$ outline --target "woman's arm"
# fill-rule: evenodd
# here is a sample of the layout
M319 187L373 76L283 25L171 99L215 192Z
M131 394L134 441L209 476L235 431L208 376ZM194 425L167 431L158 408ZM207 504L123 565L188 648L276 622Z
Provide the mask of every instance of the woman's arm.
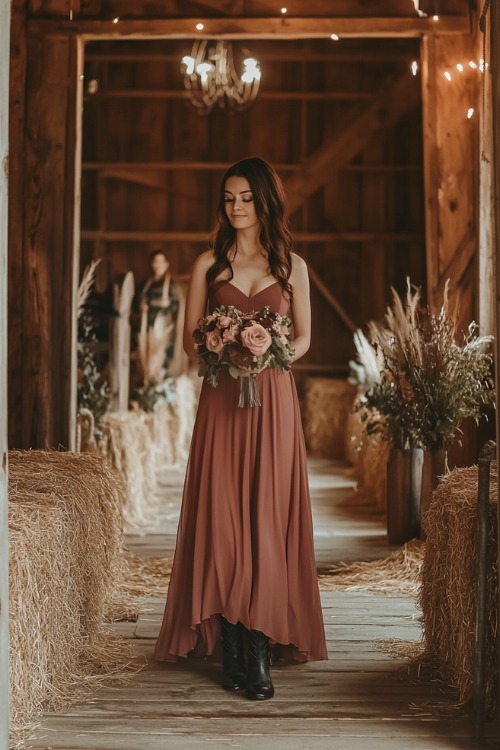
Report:
M292 315L295 336L292 345L295 351L293 361L295 361L304 355L308 350L310 346L311 330L311 315L309 285L309 279L306 262L296 254L292 253L292 272L290 278L290 282L293 290Z
M199 360L192 335L200 318L204 317L206 311L207 297L208 292L206 278L206 273L213 263L214 259L213 252L209 250L200 255L194 263L190 279L186 300L185 317L183 333L183 346L184 350L190 359L196 362Z

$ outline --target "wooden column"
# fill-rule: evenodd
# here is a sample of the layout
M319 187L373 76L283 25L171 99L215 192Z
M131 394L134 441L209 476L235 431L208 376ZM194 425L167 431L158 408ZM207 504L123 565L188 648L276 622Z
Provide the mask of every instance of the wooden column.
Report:
M0 0L0 750L9 750L9 667L8 615L9 611L8 588L8 521L7 468L7 288L7 238L8 174L8 122L9 100L9 66L10 0Z
M467 276L473 267L477 242L477 188L479 181L479 155L478 140L480 71L469 66L469 60L477 61L477 51L472 35L458 35L451 37L427 35L423 40L422 53L422 84L425 168L427 291L429 304L435 309L440 308L445 281L450 276L452 297L461 292L461 312L465 323L475 316L475 305L473 285L467 283ZM470 119L466 116L469 108L474 108L474 114ZM457 69L457 65L463 65L462 73Z
M11 401L15 400L21 380L22 410L16 423L11 425L11 446L27 448L72 447L74 441L76 400L75 299L77 280L79 232L80 134L82 43L74 36L29 36L27 46L24 185L20 175L14 189L21 214L11 218L11 232L14 237L12 265L17 271L19 287L15 292L22 297L22 306L13 307L9 328L22 343L10 371Z

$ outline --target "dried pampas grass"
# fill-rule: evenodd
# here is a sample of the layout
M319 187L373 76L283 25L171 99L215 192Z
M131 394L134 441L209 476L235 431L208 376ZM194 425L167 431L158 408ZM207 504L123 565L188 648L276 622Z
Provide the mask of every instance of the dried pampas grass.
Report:
M363 561L329 567L318 571L319 590L330 591L340 590L349 591L362 591L394 596L403 595L415 597L419 590L425 545L417 540L412 540L383 559L367 562Z
M427 654L436 660L440 672L447 684L456 689L459 703L470 701L473 689L473 663L476 597L475 590L476 560L477 467L455 468L451 473L442 478L432 497L431 505L424 518L424 527L427 540L422 575L420 603L423 614L423 626ZM497 521L497 465L492 462L490 492L489 523L488 624L486 662L487 666L487 701L492 712L498 700L497 690L498 656L497 638L498 626Z
M56 710L88 697L98 683L124 679L129 670L137 670L138 666L130 646L105 630L103 623L109 601L116 597L116 585L119 578L119 553L122 547L121 490L119 481L102 456L95 454L79 454L42 451L12 451L9 455L10 600L12 742L19 742L30 730L30 724L45 710Z
M313 454L336 459L345 459L345 442L346 422L357 392L357 388L346 380L330 378L307 378L305 385L304 408L304 430L307 447Z
M77 293L77 318L79 318L83 312L85 304L89 297L93 287L95 278L95 271L102 259L93 260L85 269Z

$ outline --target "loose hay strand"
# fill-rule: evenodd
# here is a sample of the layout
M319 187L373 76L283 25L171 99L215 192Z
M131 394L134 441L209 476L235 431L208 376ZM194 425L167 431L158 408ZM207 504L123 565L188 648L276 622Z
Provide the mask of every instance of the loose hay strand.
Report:
M319 570L318 575L319 586L321 590L330 591L338 590L355 591L363 591L395 596L402 595L417 596L419 591L425 544L418 540L412 540L393 552L386 559L366 562L362 561L349 564L342 564Z

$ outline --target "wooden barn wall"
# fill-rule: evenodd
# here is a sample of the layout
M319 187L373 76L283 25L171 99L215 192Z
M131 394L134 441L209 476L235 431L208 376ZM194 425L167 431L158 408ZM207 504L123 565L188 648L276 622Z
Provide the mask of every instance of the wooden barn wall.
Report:
M126 34L155 37L176 33L186 35L201 16L219 33L319 37L327 25L354 36L433 36L432 18L417 19L411 3L381 0L368 4L360 1L289 3L287 19L281 18L274 3L258 0L231 2L166 2L154 7L158 20L152 20L149 2L74 2L70 19L68 3L61 0L33 0L28 4L15 0L12 6L11 141L9 260L9 361L10 445L22 447L69 446L71 441L73 346L73 301L76 266L73 245L77 243L79 217L74 215L73 204L78 184L76 104L80 83L80 35L108 39ZM326 234L343 233L356 219L361 238L320 242L303 239L301 249L320 278L333 287L345 272L347 281L338 288L339 300L355 322L362 322L385 303L383 289L370 286L368 270L362 283L352 266L378 268L382 262L385 285L404 275L408 252L413 259L412 275L424 272L418 252L422 245L418 203L418 181L396 173L356 174L356 155L335 175L331 162L335 149L315 154L314 148L336 123L323 112L318 125L314 113L318 101L302 105L301 123L310 122L307 139L297 133L270 145L268 159L289 161L292 144L294 159L309 151L313 165L322 163L332 178L316 185L317 170L304 171L293 185L295 200L307 195L293 216L297 233L319 218ZM164 226L184 226L193 219L189 207L202 196L207 207L200 227L206 231L211 200L201 195L217 181L216 171L194 187L179 170L160 177L156 169L140 189L151 198L151 223L166 219ZM375 136L359 150L365 163L391 160L390 149L408 147L408 163L419 157L416 143L404 144L404 129L413 127L397 109L397 95L382 102L398 120L392 131L402 133L392 144ZM176 157L194 159L210 138L179 109L171 123L169 147ZM467 0L426 3L441 12L440 31L444 35L466 33L470 25ZM139 217L131 206L130 183L110 175L96 187L103 194L103 184L128 210L116 225L128 230ZM184 274L195 243L179 238L176 271ZM338 351L331 343L310 353L318 364L332 362ZM313 304L320 321L335 318L322 293ZM342 186L362 180L364 187L357 191L357 215ZM105 247L124 263L123 240L108 240ZM95 198L101 216L94 228L119 219L104 212L103 203ZM339 336L339 350L347 357L351 336L346 328ZM225 137L234 145L242 133L234 119ZM278 123L283 120L285 105L266 101ZM368 116L355 119L358 137L370 123ZM231 160L221 145L213 157L225 163ZM268 125L266 114L256 109L255 124ZM182 199L175 210L166 198L174 193ZM405 192L414 200L401 213ZM128 260L138 252L128 239ZM95 240L86 238L82 248L85 253ZM375 206L370 200L368 191L377 190ZM357 147L351 136L346 152ZM375 235L371 244L365 239L368 231ZM443 249L443 263L452 261ZM382 201L387 215L380 219ZM140 125L144 131L150 112ZM158 84L165 71L157 70ZM400 232L411 234L400 242ZM118 109L131 103L113 103ZM248 143L257 137L253 128ZM325 77L336 76L333 67ZM328 102L331 112L338 102ZM193 131L200 140L192 144ZM390 242L380 238L390 232ZM135 247L144 250L142 239ZM136 143L138 152L146 146Z
M464 323L476 317L475 276L475 264L478 239L478 195L480 155L479 150L479 137L481 70L470 68L469 61L479 63L480 49L472 36L457 35L452 37L427 37L423 44L424 94L424 140L426 152L427 242L427 273L430 304L436 309L441 306L446 279L451 279L451 300L460 297L461 318ZM472 117L468 118L469 109L474 109ZM456 68L463 65L463 72Z
M98 93L86 96L84 109L81 267L94 258L102 258L97 285L102 293L116 276L131 270L139 281L148 275L150 251L161 246L169 257L174 275L186 276L196 256L206 248L214 222L220 180L224 166L249 155L259 155L274 164L292 194L303 163L313 164L316 180L293 199L293 225L296 251L305 257L313 274L312 293L314 329L312 347L299 366L313 372L346 373L348 360L353 356L352 333L314 284L316 273L357 327L382 314L392 284L401 289L409 272L417 285L425 282L424 221L420 95L418 81L410 73L411 60L418 56L418 43L365 43L345 41L339 60L331 50L332 42L262 42L247 40L244 47L261 61L264 79L258 98L249 110L237 114L219 110L202 117L183 99L179 59L191 50L189 42L117 42L88 45L86 57L86 80L97 80ZM399 100L397 113L387 127L383 117L375 130L353 128L353 121L366 116L381 90L385 89L403 79L408 97ZM349 158L337 153L339 142ZM326 170L324 158L330 159L331 167Z

